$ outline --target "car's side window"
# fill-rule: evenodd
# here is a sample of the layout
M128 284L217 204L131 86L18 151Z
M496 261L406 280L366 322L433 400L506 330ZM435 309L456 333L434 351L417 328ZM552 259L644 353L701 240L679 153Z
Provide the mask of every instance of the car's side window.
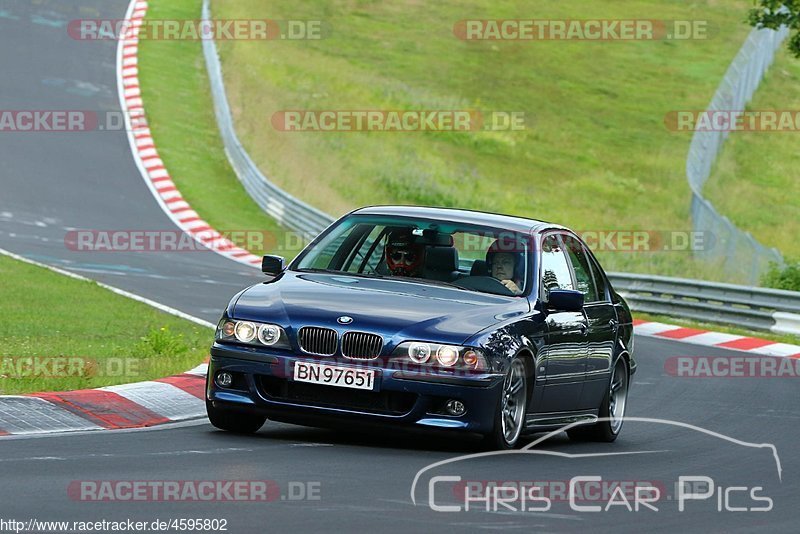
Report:
M607 284L602 270L596 260L586 251L586 256L589 262L593 275L595 281L596 281L598 296L598 300L603 301L607 301L609 297L608 296Z
M568 254L574 271L577 289L583 293L585 302L595 302L599 300L597 288L587 256L583 246L581 242L571 235L564 235L563 238L565 247Z
M544 238L542 243L541 266L542 287L544 288L546 298L549 297L549 291L552 289L574 289L572 278L567 258L560 241L556 234L550 234Z

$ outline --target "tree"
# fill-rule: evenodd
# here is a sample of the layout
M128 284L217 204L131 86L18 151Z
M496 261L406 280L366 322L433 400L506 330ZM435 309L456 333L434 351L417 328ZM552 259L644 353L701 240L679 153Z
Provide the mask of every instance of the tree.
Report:
M750 25L759 28L768 28L778 30L782 24L788 26L794 33L789 40L788 46L789 50L796 58L800 58L800 30L800 10L800 0L757 0L758 6L751 9L748 14L747 20Z

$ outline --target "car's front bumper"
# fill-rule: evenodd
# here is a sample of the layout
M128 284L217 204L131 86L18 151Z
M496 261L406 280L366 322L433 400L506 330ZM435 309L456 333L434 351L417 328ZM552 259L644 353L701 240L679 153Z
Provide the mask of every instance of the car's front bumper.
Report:
M375 383L373 392L328 385L309 384L293 381L294 362L302 360L347 367L364 367L363 363L329 358L315 358L278 351L215 343L211 351L206 397L215 407L261 414L276 420L313 425L383 424L403 427L452 429L486 434L492 430L502 384L502 374L479 374L455 376L429 372L423 373L376 364L368 367L375 370ZM444 405L448 399L460 400L467 408L463 416L453 416L445 414ZM213 378L223 370L234 375L234 383L228 388L218 387Z

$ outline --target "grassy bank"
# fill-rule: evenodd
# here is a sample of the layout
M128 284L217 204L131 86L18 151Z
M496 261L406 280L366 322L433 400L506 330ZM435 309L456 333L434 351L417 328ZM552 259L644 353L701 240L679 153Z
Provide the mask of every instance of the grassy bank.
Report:
M98 387L158 378L185 371L199 364L206 358L213 335L210 330L113 293L91 282L80 281L0 255L0 276L3 280L3 297L0 301L0 314L5 318L0 325L0 394L14 394L39 391L58 391Z
M144 40L140 42L139 60L140 82L149 124L161 157L182 195L199 214L216 229L230 236L232 240L256 254L266 251L277 251L291 257L296 254L299 245L276 222L264 214L241 186L227 160L217 126L202 51L202 41ZM146 16L152 20L200 19L201 4L200 0L171 0L151 2ZM268 232L262 249L249 232Z
M685 164L690 135L668 131L663 117L672 110L704 108L750 29L742 22L748 2L629 1L589 3L573 0L522 8L517 2L393 3L308 0L289 3L264 3L257 0L213 0L213 17L223 19L256 18L322 20L327 37L319 40L222 41L220 47L226 82L240 137L257 164L284 189L336 215L358 205L387 202L459 206L518 214L560 222L581 230L617 230L686 231L690 229ZM709 39L611 42L523 41L463 41L453 37L454 22L468 18L525 18L552 19L630 18L707 20L712 28ZM282 132L271 126L271 117L280 110L371 110L469 109L524 112L527 126L520 131L430 132ZM609 269L713 279L721 275L713 267L695 263L687 252L623 253L598 251Z

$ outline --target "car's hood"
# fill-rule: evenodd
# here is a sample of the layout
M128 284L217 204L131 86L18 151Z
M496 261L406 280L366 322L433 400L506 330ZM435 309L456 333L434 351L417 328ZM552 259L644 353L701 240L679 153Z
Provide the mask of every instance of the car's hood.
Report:
M442 286L392 279L379 279L321 273L303 273L287 272L274 281L258 284L244 291L229 313L236 319L269 322L294 329L307 325L329 326L341 330L354 330L374 332L398 339L416 339L454 343L461 343L474 334L510 317L529 312L528 299L491 295ZM348 316L354 320L346 325L337 324L337 317Z

